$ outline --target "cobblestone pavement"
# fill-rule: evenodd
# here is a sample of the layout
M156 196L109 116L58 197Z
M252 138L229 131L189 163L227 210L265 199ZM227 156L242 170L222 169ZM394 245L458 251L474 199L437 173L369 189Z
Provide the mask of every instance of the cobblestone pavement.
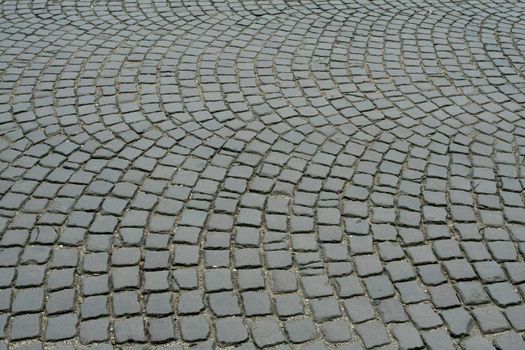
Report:
M481 0L313 1L54 1L3 0L0 9L0 349L208 349L219 348L338 349L525 349L525 201L525 2Z

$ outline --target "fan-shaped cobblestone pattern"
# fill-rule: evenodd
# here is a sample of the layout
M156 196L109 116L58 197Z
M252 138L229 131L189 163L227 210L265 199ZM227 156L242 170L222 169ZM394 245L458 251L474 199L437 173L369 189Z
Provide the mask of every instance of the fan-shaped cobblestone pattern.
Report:
M342 349L525 349L525 205L523 201L525 141L525 3L521 1L109 1L4 1L0 7L0 349L211 349L215 348Z

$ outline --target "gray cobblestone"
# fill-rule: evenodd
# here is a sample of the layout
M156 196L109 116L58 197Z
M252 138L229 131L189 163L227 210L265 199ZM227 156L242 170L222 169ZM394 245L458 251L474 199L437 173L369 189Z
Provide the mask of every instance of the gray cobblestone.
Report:
M226 345L240 343L244 341L248 338L248 333L245 327L240 318L225 318L217 320L216 324L217 340L222 343Z
M81 3L10 0L0 6L0 349L139 349L290 348L314 349L417 348L440 349L523 349L525 278L525 214L523 166L525 147L523 2L396 0L392 2L183 1L160 2L142 1Z

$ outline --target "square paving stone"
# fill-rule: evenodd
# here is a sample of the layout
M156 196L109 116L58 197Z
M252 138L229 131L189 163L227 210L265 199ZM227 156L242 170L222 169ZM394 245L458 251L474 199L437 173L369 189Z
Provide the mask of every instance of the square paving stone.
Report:
M429 288L429 293L431 297L432 302L436 308L448 308L460 305L460 301L456 294L455 290L448 284L444 284Z
M422 246L408 247L407 249L407 253L410 258L415 265L434 263L438 261L434 254L431 247L427 245Z
M33 287L40 286L43 284L45 276L45 265L24 265L19 267L18 268L18 272L15 284L18 287ZM0 250L0 255L2 253Z
M487 244L491 253L496 261L516 261L518 255L515 247L513 242L495 241L497 242L488 242Z
M473 262L487 260L492 258L484 242L465 241L461 243L466 256L468 260Z
M393 261L386 264L386 270L392 281L397 282L410 280L415 278L414 270L412 266L409 262L405 261Z
M392 327L392 333L396 339L400 348L403 349L414 349L423 347L423 342L419 332L415 327L409 324L402 324Z
M303 290L304 294L309 298L314 298L328 296L332 295L333 291L328 279L327 276L322 275L320 276L307 276L301 277L301 283Z
M245 316L258 316L270 314L272 306L269 295L266 291L250 291L242 293L242 297L244 312Z
M333 343L346 342L352 340L352 335L347 322L343 319L338 319L340 320L335 320L322 323L321 327L321 331L323 334L325 339L329 342Z
M133 292L120 292L118 293L114 293L112 297L112 303L113 311L114 315L119 316L124 316L138 314L141 312L141 306L139 302L139 298L137 293Z
M48 314L53 314L62 313L68 311L73 311L75 307L76 302L75 293L75 289L64 289L53 293L49 293L46 306L46 310Z
M213 269L209 270L206 270L204 275L206 291L210 292L228 290L232 290L233 288L231 274L230 270L226 269Z
M471 264L467 260L461 259L456 260L444 261L443 265L447 273L451 279L456 280L468 280L476 278L477 276Z
M352 322L357 323L363 322L371 319L375 317L375 312L373 307L368 298L364 296L354 297L355 298L346 299L344 302L345 309L349 317Z
M175 248L174 257L173 263L177 265L190 266L198 264L200 256L199 253L199 248L198 246L178 244Z
M264 254L265 262L265 266L270 269L283 269L290 268L292 264L292 256L289 251L266 251Z
M506 306L514 304L518 304L522 302L522 300L518 293L516 292L511 284L506 282L502 282L498 283L495 283L487 285L487 289L489 294L496 304L500 306Z
M176 283L176 285L182 289L193 289L197 288L198 284L197 272L195 268L190 268L182 269L178 268L178 269L172 271L172 273Z
M41 288L28 288L26 289L19 289L15 294L12 306L12 310L13 314L33 312L42 311L44 304L44 290Z
M418 282L414 280L415 281L401 282L395 284L395 285L399 292L401 299L402 303L415 303L427 300L429 299L428 295L425 293L424 289L420 286Z
M201 340L206 340L210 332L210 327L207 319L201 315L196 316L192 316L184 317L179 318L179 322L180 326L181 336L183 340L189 342L193 342Z
M173 314L172 294L168 292L165 293L153 293L146 296L145 300L146 304L145 306L145 310L148 315L164 315Z
M365 285L369 295L373 299L382 299L393 296L395 292L394 288L389 278L383 275L379 276L372 276L365 279L364 280Z
M505 314L507 318L511 324L514 329L519 332L525 330L525 306L523 305L517 305L515 306L511 306L505 309Z
M356 326L356 330L358 334L361 338L366 348L370 348L377 347L383 345L389 344L391 341L385 328L379 321L374 320L367 323L360 324Z
M56 341L68 339L74 337L76 333L77 316L74 314L67 314L54 317L49 317L47 320L45 335L46 340L51 341Z
M210 308L214 315L221 317L227 316L240 315L241 311L239 298L237 296L234 292L222 292L218 293L210 294L208 297Z
M140 288L139 268L137 265L132 267L125 267L113 268L111 275L112 285L114 290L120 290L128 288Z
M179 296L177 307L177 313L182 315L189 314L195 314L199 313L203 310L205 306L203 300L204 296L202 291L198 290L194 290L192 291L182 291Z
M342 315L339 304L337 298L325 298L323 299L315 299L310 301L310 306L315 322L321 322L326 321L340 317Z
M13 317L11 323L10 340L20 340L38 337L40 333L41 320L41 316L37 313L38 314L26 314Z
M169 271L145 271L143 274L143 287L144 291L149 292L157 292L166 291L170 289L169 280Z
M315 339L317 331L313 322L311 319L297 319L285 322L285 328L289 338L292 343L303 343L310 340Z
M473 336L466 339L462 347L466 350L494 350L495 348L490 341L483 337L479 335L477 336Z
M509 262L504 264L505 269L506 269L512 283L518 283L525 282L525 263L521 262Z
M274 293L278 293L293 292L297 291L298 286L297 281L296 275L293 271L283 270L274 270L270 272L270 287Z
M491 283L492 282L500 282L506 280L506 276L504 271L500 264L496 262L492 261L484 261L478 262L473 264L476 271L480 278L485 282Z
M148 332L150 341L154 343L162 343L170 341L175 339L174 323L172 317L165 317L161 318L148 318Z
M144 323L142 317L133 317L135 318L121 319L115 319L114 324L115 338L117 343L134 342L146 342L146 337L144 331Z
M328 276L331 277L337 277L349 275L353 272L353 264L350 262L330 262L328 263L327 264Z
M474 281L467 282L460 282L455 285L463 301L467 305L475 305L485 303L490 301L489 296L485 291L481 283Z
M421 303L417 304L414 304L407 306L407 311L410 317L414 322L418 328L425 329L434 328L443 324L443 322L439 315L434 311L429 303Z
M86 319L100 317L109 315L108 301L108 297L104 295L94 296L84 298L80 306L80 314L82 319Z
M425 343L428 348L433 350L435 349L452 350L456 348L455 344L454 344L452 339L446 329L440 328L436 328L438 329L433 329L428 331L422 332L423 339Z
M494 343L498 349L507 350L517 349L521 349L525 348L525 342L521 335L515 332L511 331L500 335L495 338Z
M336 283L336 287L337 295L342 298L354 296L361 295L365 293L364 289L361 285L358 278L352 275L353 276L348 276L337 278L335 279Z
M255 343L258 347L263 348L280 344L286 341L278 322L272 318L265 318L256 320L252 323L251 330L252 337Z
M460 307L441 311L441 315L444 320L449 332L454 336L462 336L470 334L471 329L475 326L475 322L471 315L465 309Z
M386 299L380 301L378 307L378 311L382 320L386 323L399 322L403 322L408 320L408 316L406 313L404 305L395 297L394 298Z
M105 341L109 339L109 319L105 318L96 319L85 321L80 322L79 331L80 342L83 344L89 344L94 342L98 342Z
M248 337L248 333L246 327L243 323L241 318L233 317L229 317L227 318L222 318L217 320L215 324L217 339L221 344L228 345L236 344L244 342Z
M480 306L473 309L472 313L478 324L483 333L494 333L503 331L509 329L510 327L507 320L498 308L492 305L486 306Z
M251 290L262 289L265 285L265 281L263 273L261 269L250 269L246 270L239 270L237 273L237 283L241 291L246 290Z
M225 268L229 267L231 263L230 259L230 255L229 251L225 250L206 250L204 253L205 268L215 268L220 267ZM194 265L198 265L196 261Z
M286 294L282 295L279 295L275 297L276 310L277 314L281 317L293 316L303 314L304 312L304 300L300 296L293 294Z
M356 269L359 276L364 277L380 273L384 270L379 259L376 255L361 255L354 258Z

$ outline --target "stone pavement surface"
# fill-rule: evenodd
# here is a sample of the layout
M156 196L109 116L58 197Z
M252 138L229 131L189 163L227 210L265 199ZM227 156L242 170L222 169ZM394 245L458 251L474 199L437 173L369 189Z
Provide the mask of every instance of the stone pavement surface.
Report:
M525 2L481 0L313 1L45 1L3 0L0 9L0 349L211 349L215 348L338 349L525 349L525 201Z

